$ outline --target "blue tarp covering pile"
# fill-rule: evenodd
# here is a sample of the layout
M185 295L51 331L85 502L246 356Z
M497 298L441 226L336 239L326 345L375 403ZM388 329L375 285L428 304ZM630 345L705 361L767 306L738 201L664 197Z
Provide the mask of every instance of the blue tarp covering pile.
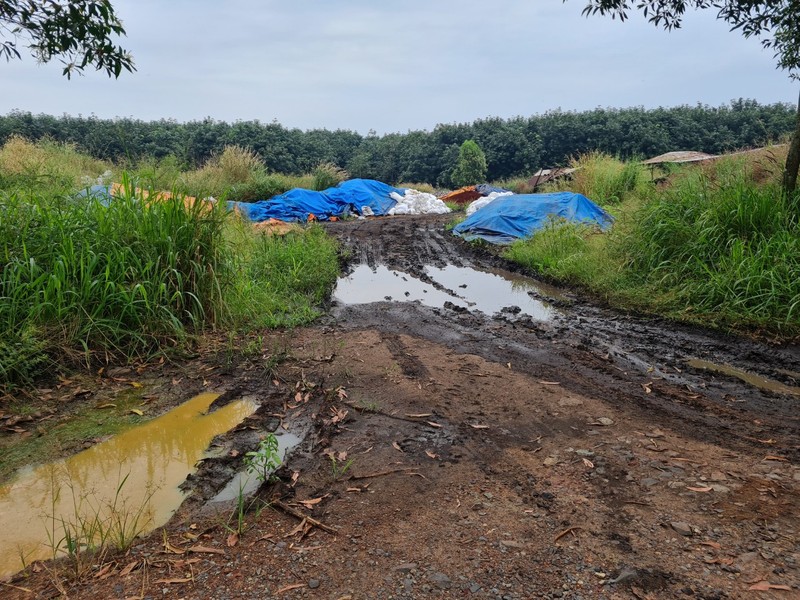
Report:
M91 187L80 191L75 196L79 198L91 198L95 199L105 206L109 206L112 201L113 201L114 197L111 190L113 186L109 185L95 185Z
M613 218L601 208L583 195L571 192L559 192L555 193L501 196L476 212L453 229L453 233L467 240L482 239L495 244L507 244L517 239L531 236L535 231L546 226L551 219L564 219L570 222L594 224L605 230L612 224Z
M239 210L249 221L260 222L271 219L306 222L312 213L320 221L328 220L332 217L342 217L351 213L360 214L364 213L384 216L397 202L389 196L394 192L403 195L406 191L374 180L352 179L320 192L297 188L267 200L251 203L229 202L229 208Z

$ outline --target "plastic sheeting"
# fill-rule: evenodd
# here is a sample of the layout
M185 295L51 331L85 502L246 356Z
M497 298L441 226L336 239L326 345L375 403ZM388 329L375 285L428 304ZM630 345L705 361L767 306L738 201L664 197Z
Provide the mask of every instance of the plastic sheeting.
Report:
M570 222L595 224L605 231L612 224L613 218L606 212L583 195L570 192L556 192L558 193L516 195L502 196L476 212L453 229L453 233L467 240L482 239L495 244L506 244L518 239L528 237L538 230L544 227L553 219L564 219Z
M395 206L388 211L388 215L407 215L430 214L443 214L451 212L451 209L441 200L432 194L411 189L407 189L403 195L392 193L391 196L396 202Z
M470 216L499 197L511 195L514 193L509 191L510 192L492 192L488 195L480 198L470 203L466 210L466 215Z
M385 215L397 203L390 194L397 193L402 195L405 191L374 180L352 179L320 192L297 188L267 200L252 203L230 202L228 207L239 212L250 221L261 222L270 219L305 222L312 216L321 221L328 220L332 217L343 217L351 213L362 214Z

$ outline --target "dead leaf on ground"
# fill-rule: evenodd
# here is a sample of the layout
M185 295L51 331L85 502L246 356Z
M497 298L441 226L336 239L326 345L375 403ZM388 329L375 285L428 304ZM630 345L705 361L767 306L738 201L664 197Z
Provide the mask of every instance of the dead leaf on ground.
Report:
M188 551L196 553L203 553L218 554L223 555L225 554L224 550L218 548L208 547L200 545L189 547Z
M711 487L697 487L687 486L686 490L687 489L691 491L702 493L707 493L713 490L712 489Z
M647 383L641 384L641 385L644 390L646 394L648 394L652 393L652 387L653 383L652 381Z
M238 544L239 538L239 533L237 532L233 532L228 535L228 536L226 540L226 543L228 547L234 547Z
M130 563L123 568L119 575L121 577L127 576L139 565L141 561L137 560Z
M762 460L767 461L773 461L786 462L790 462L787 458L779 456L772 455L768 455Z
M786 585L777 584L773 584L767 581L761 581L747 588L752 591L761 591L778 590L791 591L791 587Z
M482 424L470 424L470 428L471 427L474 429L488 429L489 427L488 425Z
M99 406L97 406L97 409L116 408L116 404L112 403L106 403Z
M187 551L183 548L172 545L167 539L164 539L163 545L165 552L179 555L183 554Z
M432 427L437 428L441 428L442 426L441 424L431 421L426 421L427 424Z
M128 412L135 414L139 416L143 416L144 412L139 409L130 409L130 411Z
M584 458L582 459L585 466L591 469L594 468L594 463L588 459L586 458Z
M401 452L405 452L403 450L398 443L393 441L392 444L393 447L397 450Z
M187 578L176 578L160 579L155 581L154 583L159 584L178 584L191 582L193 578L189 577Z
M539 383L543 385L550 386L556 386L560 385L560 382L550 381L541 381L540 379Z
M317 504L319 504L323 499L329 495L329 494L324 495L324 496L316 498L304 500L299 500L298 502L308 508L310 508Z
M430 451L426 450L425 453L429 458L434 459L434 460L438 458L438 455Z
M424 418L432 416L432 413L419 413L417 414L406 414L407 417L412 418Z
M301 588L306 586L306 584L302 583L298 583L300 584L292 584L279 589L274 592L275 594L279 594L292 590Z
M699 543L702 546L707 546L718 550L721 549L721 544L711 541L703 541Z
M112 570L116 568L117 564L116 562L110 562L103 565L94 576L94 578L103 580L107 578L111 574Z

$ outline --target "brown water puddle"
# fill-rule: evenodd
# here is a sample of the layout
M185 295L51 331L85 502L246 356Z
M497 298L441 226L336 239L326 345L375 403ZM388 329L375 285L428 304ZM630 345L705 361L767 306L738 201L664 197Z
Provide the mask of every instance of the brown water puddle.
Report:
M257 405L250 401L235 401L209 414L204 414L218 395L206 392L188 401L162 416L131 429L67 459L20 472L14 481L0 489L0 576L15 572L33 560L53 558L53 545L64 538L64 521L72 527L79 522L94 522L96 516L105 521L113 514L131 521L138 518L137 530L146 533L166 523L184 499L184 494L177 488L194 469L214 437L233 428L256 410Z
M800 388L796 387L788 386L777 381L772 380L744 371L726 365L722 365L698 359L692 359L686 362L691 367L729 376L735 377L755 387L776 393L800 396Z
M429 278L445 289L440 289L407 273L391 270L383 265L372 267L361 263L348 275L338 281L333 297L344 304L360 304L384 301L417 302L434 307L441 307L447 302L463 308L478 310L490 316L500 312L504 307L518 306L521 313L537 320L546 321L552 318L554 311L550 306L531 296L530 291L537 296L551 296L539 283L527 278L496 269L490 271L451 265L440 268L429 266L424 269Z

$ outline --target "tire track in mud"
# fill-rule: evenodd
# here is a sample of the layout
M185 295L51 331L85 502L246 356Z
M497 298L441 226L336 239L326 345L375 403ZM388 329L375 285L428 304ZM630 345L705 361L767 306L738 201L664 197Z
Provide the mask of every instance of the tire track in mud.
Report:
M765 454L780 452L791 458L800 458L800 422L797 409L800 397L763 390L746 384L735 378L695 369L686 363L691 359L705 359L792 385L797 384L788 373L800 373L800 351L797 346L776 346L661 320L629 315L602 308L566 293L567 300L554 300L559 312L550 321L540 322L508 315L491 317L477 311L459 312L443 308L431 308L415 303L389 302L331 307L332 320L343 329L374 328L393 341L400 333L441 343L460 353L474 354L491 361L506 364L544 380L559 381L568 390L602 399L613 407L645 414L699 440L711 440L734 450L754 449ZM436 285L425 272L425 266L519 269L493 254L460 241L444 229L452 216L446 215L389 218L329 224L328 229L350 253L350 264L384 265ZM411 354L397 341L395 355L402 369L415 373L426 372L424 365L409 362Z

